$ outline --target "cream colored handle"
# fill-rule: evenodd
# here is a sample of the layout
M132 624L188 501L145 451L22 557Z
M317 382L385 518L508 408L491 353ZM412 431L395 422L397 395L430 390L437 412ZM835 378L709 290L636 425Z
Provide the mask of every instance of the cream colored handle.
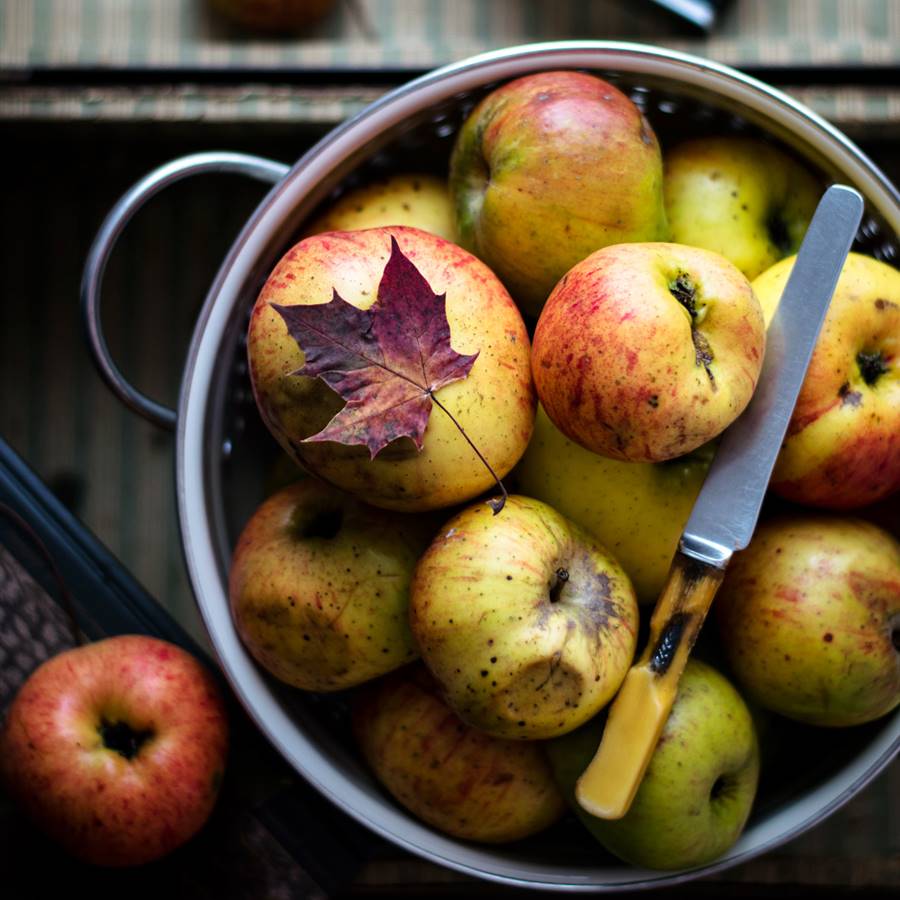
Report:
M611 707L600 745L593 759L576 784L576 800L589 814L606 819L620 819L629 809L654 751L677 694L678 683L703 622L724 574L724 569L694 560L679 552L674 559L666 584L654 610L650 626L650 636L641 658L629 671Z

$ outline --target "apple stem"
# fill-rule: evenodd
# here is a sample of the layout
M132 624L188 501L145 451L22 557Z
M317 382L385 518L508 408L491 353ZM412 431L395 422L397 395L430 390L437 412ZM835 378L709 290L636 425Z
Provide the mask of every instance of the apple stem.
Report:
M0 502L0 512L22 532L39 552L48 565L56 581L62 606L66 615L73 640L74 646L81 646L85 641L78 624L78 620L72 596L70 591L45 543L27 521L8 505Z
M492 498L488 500L495 516L502 510L508 498L508 493L501 480L487 460L467 434L463 427L453 415L437 398L430 390L429 393L431 399L450 419L490 473L500 490L501 496Z

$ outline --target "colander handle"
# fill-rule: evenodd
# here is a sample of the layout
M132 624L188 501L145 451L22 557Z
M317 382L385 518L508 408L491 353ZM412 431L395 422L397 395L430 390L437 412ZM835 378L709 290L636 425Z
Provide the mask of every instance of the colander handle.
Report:
M146 202L165 188L190 176L207 173L229 173L245 175L267 183L277 183L288 173L289 166L257 156L230 152L204 152L185 156L166 163L143 177L120 198L104 220L89 251L83 272L81 287L81 303L83 323L91 353L101 376L113 393L129 408L160 428L174 430L177 416L176 412L141 393L127 381L113 360L104 336L101 319L101 286L107 262L118 239L127 224Z

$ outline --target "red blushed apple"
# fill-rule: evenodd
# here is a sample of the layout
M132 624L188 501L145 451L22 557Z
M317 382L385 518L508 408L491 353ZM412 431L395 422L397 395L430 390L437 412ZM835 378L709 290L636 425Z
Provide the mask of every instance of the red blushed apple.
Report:
M121 636L76 648L48 660L31 675L14 700L0 736L0 772L11 797L38 826L77 857L93 864L116 866L141 864L157 859L184 843L202 827L212 810L224 769L228 731L225 707L214 679L194 657L172 644L144 636Z
M492 268L526 311L536 316L554 285L569 268L598 248L623 242L657 240L668 238L663 201L663 175L659 146L652 129L637 106L614 86L590 74L568 71L530 74L499 87L480 102L458 133L450 164L450 184L461 242Z
M845 264L811 360L772 479L772 489L791 501L834 509L856 508L878 501L900 488L900 273L889 265L859 254L850 254ZM773 317L796 257L791 257L770 268L752 283L768 322Z
M808 515L780 518L761 524L747 549L734 556L718 594L715 606L723 647L732 669L746 696L762 707L808 724L833 727L859 725L885 715L900 705L900 545L892 536L871 524L857 519Z
M461 839L489 843L508 842L530 836L553 824L564 813L564 800L556 787L541 745L534 742L515 742L492 737L463 723L443 701L440 687L423 667L415 665L400 670L366 686L355 697L353 709L353 731L363 755L382 784L406 808L433 827Z
M539 398L552 422L572 440L593 451L612 458L636 462L656 462L682 456L717 436L745 409L760 375L765 347L764 317L747 279L732 263L714 252L670 243L631 243L602 248L572 268L555 287L537 324L531 362Z

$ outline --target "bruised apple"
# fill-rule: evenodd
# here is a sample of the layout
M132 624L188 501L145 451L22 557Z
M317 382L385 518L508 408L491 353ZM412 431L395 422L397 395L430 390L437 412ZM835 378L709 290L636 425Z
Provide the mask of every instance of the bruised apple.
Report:
M417 564L411 589L410 612L413 633L426 665L440 682L446 700L464 721L494 736L535 740L563 734L595 715L615 694L631 664L636 642L638 611L631 583L615 559L581 529L542 502L514 494L496 516L488 503L476 503L449 520Z
M667 235L662 190L662 164L658 141L643 114L627 96L605 81L587 73L556 71L527 75L494 90L477 105L458 134L450 165L450 182L462 243L492 267L527 312L537 315L554 285L568 269L600 247L630 241L663 240Z
M804 504L835 509L857 508L881 500L900 488L900 272L887 264L853 252L846 260L809 365L772 478L771 488L788 499ZM773 317L796 257L792 257L773 266L753 282L767 322Z
M522 455L532 433L535 399L531 378L529 339L520 314L503 285L485 265L462 248L423 230L396 226L348 232L331 232L306 238L288 252L270 275L253 309L248 334L249 369L257 405L263 419L282 447L309 471L377 506L404 511L433 509L459 503L488 489L495 481L484 460L502 478ZM428 381L435 361L451 370L449 380ZM302 320L309 355L288 328ZM353 398L346 403L329 385L333 382ZM303 374L313 368L321 377Z
M394 797L421 820L446 833L462 839L492 843L516 840L543 830L561 817L565 806L539 744L496 739L466 725L447 707L433 678L420 665L404 668L364 688L354 699L353 724L355 737L369 766Z
M268 498L246 523L235 549L229 576L230 605L236 628L251 655L274 676L293 686L312 691L339 691L381 675L418 657L408 623L409 584L416 561L429 540L430 524L422 519L370 507L351 496L308 476Z
M633 243L605 247L575 266L562 278L545 305L534 335L532 365L538 396L550 419L566 436L588 449L611 458L635 462L657 462L685 455L718 435L744 410L755 388L764 357L765 333L762 311L747 279L725 258L710 251L669 243Z

